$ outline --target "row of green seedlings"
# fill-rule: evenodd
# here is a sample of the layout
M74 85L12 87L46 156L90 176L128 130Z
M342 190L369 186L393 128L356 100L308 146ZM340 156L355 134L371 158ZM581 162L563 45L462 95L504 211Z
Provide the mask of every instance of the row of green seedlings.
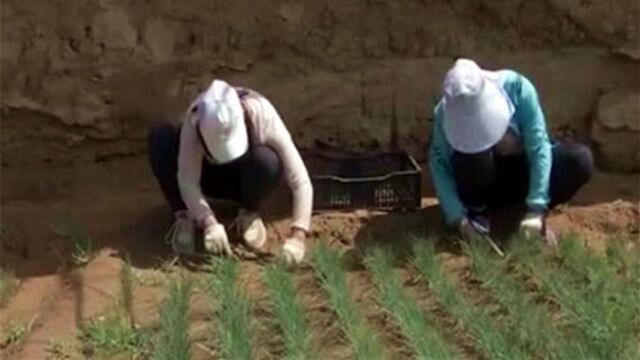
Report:
M447 313L462 325L463 330L472 337L474 349L485 358L496 359L525 359L529 357L509 337L507 332L496 323L486 308L475 305L465 297L458 284L449 277L443 269L443 265L436 253L434 242L430 241L415 241L413 265L421 276L428 284L430 290Z
M548 254L542 247L542 242L529 239L513 239L510 259L500 260L483 244L474 243L463 246L465 252L472 260L472 274L501 306L507 316L497 317L465 300L461 292L444 273L432 242L415 242L413 263L447 312L462 323L466 331L472 335L476 349L483 357L495 359L526 359L533 358L556 359L639 359L637 342L640 327L640 300L639 283L640 261L637 256L623 250L621 241L611 241L607 257L600 256L584 247L576 237L569 236L560 241L559 255ZM559 304L559 321L553 319L553 309L549 304Z
M482 357L494 359L566 359L570 358L627 359L640 358L639 348L636 344L639 335L640 325L640 262L637 253L626 251L622 241L611 241L605 257L599 256L581 245L577 238L569 236L561 242L560 255L551 257L542 250L541 243L524 239L514 239L511 258L505 260L499 259L483 244L474 243L463 246L465 252L472 260L472 273L508 316L498 316L466 299L459 287L444 271L433 242L415 239L414 244L412 265L422 277L447 313L460 323L472 339L474 348ZM443 326L423 312L413 299L408 296L393 273L393 258L381 249L373 249L366 262L378 289L378 300L399 326L417 359L446 359L459 358L460 354L449 341ZM554 321L549 302L559 303L561 321ZM529 287L537 281L540 285Z
M77 268L87 264L93 255L93 245L85 227L70 216L64 220L54 225L52 229L55 234L68 240L72 243L71 264ZM37 317L33 317L28 323L2 324L4 337L0 338L0 350L6 351L13 350L18 347L29 334ZM20 281L16 277L13 271L0 267L0 309L5 307L8 303L10 299L17 291L20 285ZM11 239L13 236L12 232L5 226L0 225L0 239ZM75 269L71 268L71 275L72 279L75 275ZM62 259L66 264L66 259Z
M220 357L227 359L251 359L257 356L251 330L255 327L251 317L251 302L247 295L238 284L238 263L233 260L214 258L210 270L210 287L215 308L218 309L216 327L214 331L217 335L213 347L220 350ZM326 294L331 308L335 314L341 329L349 343L355 359L381 359L384 353L375 331L369 326L350 295L347 280L347 273L341 256L327 247L320 246L312 253L312 262L315 276ZM293 273L280 263L266 266L263 274L267 293L271 301L280 335L284 344L283 358L292 360L320 358L313 344L308 320L298 298Z
M187 315L189 299L192 291L192 282L183 276L174 277L168 284L168 295L161 309L159 333L154 336L152 327L144 329L137 327L133 314L133 294L135 283L130 260L127 256L120 272L120 295L113 307L104 315L80 325L79 338L82 352L86 355L95 354L100 357L105 358L123 354L131 358L178 359L190 359L190 349L187 335L188 323ZM93 243L86 229L80 222L69 216L54 226L53 231L56 235L68 239L72 245L71 262L75 267L71 271L71 279L78 292L77 296L82 297L82 267L88 264L96 254ZM76 314L80 320L82 314ZM78 302L83 302L79 297Z
M252 333L251 302L238 284L238 263L232 260L216 258L212 260L210 271L210 286L212 299L217 310L214 348L221 350L219 356L226 359L253 359L256 355ZM341 330L348 342L354 359L385 359L385 351L375 331L369 325L350 294L347 279L347 270L341 255L325 246L320 246L313 251L311 258L315 276L327 296L329 305L336 317ZM409 340L419 358L430 359L456 359L457 353L443 338L415 301L405 293L392 271L391 258L382 251L376 251L367 262L379 290L381 303L397 322ZM264 278L267 292L272 302L277 322L285 346L284 359L303 359L320 358L313 345L307 319L296 295L293 274L281 264L265 267Z
M499 260L486 248L477 244L465 246L465 252L472 258L472 274L492 295L508 315L500 323L484 309L468 301L454 281L446 275L432 241L416 241L412 263L448 314L460 322L473 339L476 351L486 358L505 359L630 358L637 356L637 347L633 347L638 327L637 288L640 263L614 242L606 258L598 257L571 240L562 242L560 257L548 257L530 241L515 241L511 259ZM408 295L394 272L393 257L379 249L374 249L367 257L366 263L378 290L378 301L397 324L418 359L453 359L462 357L441 324L421 309L414 298ZM214 348L220 350L220 357L228 359L253 359L256 355L252 334L251 301L238 284L238 263L231 259L212 259L208 282L217 317ZM312 257L315 275L325 292L356 359L373 359L385 357L376 333L368 325L350 296L346 278L347 272L340 256L326 247L318 247ZM297 298L292 274L281 264L265 267L264 278L285 347L284 359L306 359L317 357L311 338L307 320ZM187 327L189 285L174 283L161 314L161 333L155 353L157 359L190 359L190 348ZM553 320L548 305L539 300L542 295L559 303L562 314L561 324ZM539 282L532 291L529 286L533 279Z
M190 298L193 292L193 281L181 275L169 282L168 295L160 311L159 329L140 329L133 324L133 316L125 309L131 309L133 286L130 263L126 262L122 269L121 276L121 298L116 308L105 316L93 320L81 327L80 341L85 347L85 355L96 355L100 358L110 358L117 355L135 359L151 358L159 360L184 360L191 359L193 351L189 333L189 324L188 315ZM206 280L216 321L212 322L212 348L219 352L213 354L216 358L233 359L254 359L256 355L253 333L255 323L251 318L252 302L238 283L239 262L224 258L211 258ZM264 277L277 319L278 325L285 347L284 359L310 359L315 357L315 350L311 344L310 330L297 297L292 275L283 264L276 264L264 268Z
M135 282L130 260L127 256L119 272L120 288L120 294L113 306L104 315L81 324L79 338L82 352L87 356L96 356L100 358L110 358L117 355L127 355L131 358L147 358L151 351L151 329L144 329L137 326L133 314L133 297ZM81 297L82 289L82 273L80 269L76 269L72 274L72 282ZM82 302L81 298L76 302ZM83 315L78 314L79 319Z
M637 344L640 334L640 259L637 253L625 251L624 242L614 239L609 242L606 256L600 256L589 250L574 236L569 236L560 243L559 254L555 256L542 256L539 246L525 241L516 242L512 252L519 267L518 271L537 281L537 287L539 291L558 305L562 315L561 325L565 333L572 336L555 347L559 349L550 358L640 359L640 348Z
M212 258L209 270L209 276L208 280L213 308L217 309L216 314L217 321L212 331L216 336L212 347L219 350L220 358L246 360L257 358L254 334L256 325L251 316L252 304L251 300L238 282L239 262L224 258ZM277 326L284 345L283 358L293 360L315 358L316 353L311 342L311 332L298 298L293 277L284 264L278 263L264 267L263 277L276 319Z
M191 347L188 336L188 314L190 297L193 291L193 281L182 274L175 276L167 284L167 296L160 310L159 325L142 328L136 324L133 311L133 296L135 285L135 280L128 257L120 270L120 295L117 302L105 315L92 320L85 324L81 324L79 338L82 345L81 351L87 356L96 356L100 358L111 358L115 356L123 356L134 359L182 360L191 359Z
M342 331L350 345L354 359L365 360L381 359L385 357L384 350L375 331L369 325L350 295L345 264L342 256L326 246L322 245L317 247L312 255L312 259L315 275L328 297L329 304L336 316Z
M454 280L447 276L432 241L416 240L412 265L423 278L446 312L460 324L473 341L474 350L483 357L495 359L525 359L536 358L555 359L578 358L633 358L636 353L631 345L637 335L638 321L637 292L632 291L639 264L624 251L611 247L609 259L600 258L570 239L564 240L559 259L545 255L536 242L516 239L511 258L502 261L481 244L464 245L465 252L472 260L472 274L493 297L508 316L498 316L468 300ZM378 291L378 301L396 323L416 357L420 359L454 359L462 356L445 330L446 326L421 309L415 300L403 288L393 269L394 259L381 249L375 249L368 254L366 262ZM311 254L315 275L328 297L329 303L351 348L354 359L377 359L385 356L376 333L367 323L349 293L346 270L340 255L321 245ZM223 303L219 334L224 335L220 344L226 358L248 359L252 357L250 305L248 299L235 287L237 263L221 259L223 265L214 279L218 284L216 298ZM291 273L281 267L273 266L266 269L266 285L275 308L280 328L285 340L286 358L294 359L309 358L313 352L307 324L302 310L297 301ZM553 320L550 306L539 298L545 295L561 304L563 324ZM530 289L531 279L543 280L541 288ZM627 269L626 281L618 275L619 269ZM532 247L536 250L523 256L523 247ZM582 277L586 278L582 283L574 281Z

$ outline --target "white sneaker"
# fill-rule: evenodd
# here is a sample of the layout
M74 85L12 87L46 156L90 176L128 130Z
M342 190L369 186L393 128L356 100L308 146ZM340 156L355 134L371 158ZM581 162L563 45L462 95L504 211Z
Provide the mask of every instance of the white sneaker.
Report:
M185 210L176 212L176 220L168 232L165 236L165 241L170 244L174 252L180 254L191 254L195 252L195 225L193 220L189 216L188 211Z
M246 245L253 250L262 250L267 240L267 234L265 226L258 212L251 212L241 209L239 212L237 222L239 234Z

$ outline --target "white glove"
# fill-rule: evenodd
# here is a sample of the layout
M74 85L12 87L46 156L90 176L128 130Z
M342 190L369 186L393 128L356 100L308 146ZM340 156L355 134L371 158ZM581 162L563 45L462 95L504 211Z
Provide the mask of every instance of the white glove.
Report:
M297 238L289 238L285 240L281 253L281 256L287 265L297 265L301 263L304 258L306 247L303 241Z
M228 237L223 225L216 223L207 226L204 231L204 245L206 250L212 253L216 254L220 254L229 256L233 255L229 244Z
M543 236L544 222L543 214L534 212L528 212L525 217L520 224L520 230L525 237L539 236Z

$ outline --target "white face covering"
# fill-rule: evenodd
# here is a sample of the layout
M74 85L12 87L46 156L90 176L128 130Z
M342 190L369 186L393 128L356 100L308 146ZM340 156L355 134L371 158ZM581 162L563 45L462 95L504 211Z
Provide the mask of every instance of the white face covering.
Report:
M248 136L244 116L244 111L237 93L235 89L225 82L220 80L214 80L207 91L199 95L190 108L189 118L192 124L198 132L202 143L207 155L219 163L226 163L237 159L246 153L249 147Z

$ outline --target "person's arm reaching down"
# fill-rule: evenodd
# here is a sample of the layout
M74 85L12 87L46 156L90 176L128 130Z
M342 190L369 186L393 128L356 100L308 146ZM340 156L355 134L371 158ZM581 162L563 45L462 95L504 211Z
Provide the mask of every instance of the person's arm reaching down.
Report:
M266 136L266 144L274 149L280 158L282 163L284 176L293 194L292 215L292 221L291 225L292 231L301 230L305 232L309 232L312 211L313 191L310 179L306 168L300 154L295 146L291 137L283 122L273 106L264 98L261 102L263 114L269 118L268 121L269 130Z
M466 211L458 195L451 165L450 160L451 153L450 148L446 140L442 126L443 114L441 106L437 106L434 112L435 117L429 154L429 166L432 178L440 204L445 216L446 223L451 226L455 226L459 225L465 215Z
M182 198L189 211L191 216L202 228L217 223L212 211L202 192L200 183L204 150L198 139L195 128L187 121L183 121L180 136L180 144L178 158L178 184Z
M524 146L529 163L530 173L530 179L527 199L526 202L531 211L540 212L546 210L549 200L549 181L552 163L551 146L548 136L544 115L540 105L537 93L531 82L523 76L521 76L522 84L520 90L520 96L516 110L520 123L522 129Z

